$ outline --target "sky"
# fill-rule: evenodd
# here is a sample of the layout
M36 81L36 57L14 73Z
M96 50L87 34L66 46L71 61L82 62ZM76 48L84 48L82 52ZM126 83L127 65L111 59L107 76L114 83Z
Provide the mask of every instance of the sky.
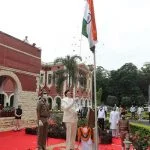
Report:
M0 0L0 30L19 39L24 40L25 36L28 36L29 44L36 43L36 46L42 49L42 53L41 57L43 62L53 62L56 58L60 57L64 57L67 55L78 55L82 57L82 61L86 64L93 64L94 61L92 52L89 49L88 41L85 37L81 35L82 23L84 12L85 4L86 0ZM145 62L150 62L150 21L149 17L150 13L150 0L94 0L96 22L98 39L98 43L96 45L96 66L102 66L108 70L115 70L119 68L126 63L132 62L134 64L139 68L142 67Z

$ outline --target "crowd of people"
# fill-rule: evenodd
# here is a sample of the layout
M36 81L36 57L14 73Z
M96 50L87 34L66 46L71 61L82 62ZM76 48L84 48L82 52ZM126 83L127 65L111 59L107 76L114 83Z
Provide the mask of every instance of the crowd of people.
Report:
M91 125L90 124L90 119L95 117L89 117L89 110L93 109L91 108L85 108L77 107L77 99L72 99L72 94L70 90L66 90L64 93L64 97L61 102L61 106L63 111L63 117L62 122L64 122L66 127L66 150L73 150L75 149L75 145L76 135L78 140L81 144L82 150L93 150L94 140L94 133L93 129L94 125ZM98 108L97 113L98 121L97 119L98 126L101 130L101 131L105 130L105 122L106 118L109 119L110 126L109 130L111 131L112 135L112 137L116 138L120 137L122 142L122 147L124 150L124 142L123 142L126 136L130 131L129 124L129 120L125 118L127 111L124 107L117 107L115 104L111 111L108 112L108 110L107 106L103 105ZM48 124L51 124L50 119L50 113L48 105L44 96L41 96L37 104L37 109L38 131L38 150L46 150L46 140L48 129ZM142 106L137 108L133 106L132 105L130 109L131 115L131 119L135 119L136 117L134 116L138 115L140 121L142 119L142 115L141 115L143 111ZM78 128L77 127L78 119L84 119L82 118L87 118L88 122L87 122ZM150 105L148 108L149 116L150 114ZM95 121L93 119L92 124L94 124ZM110 113L109 115L107 114Z
M76 136L79 143L80 141L81 143L82 150L93 150L94 140L94 131L95 121L94 110L90 107L88 107L90 108L77 106L77 103L78 99L74 99L73 100L71 91L69 89L64 92L64 97L61 102L61 106L63 111L63 117L62 122L64 122L66 127L66 150L75 150L75 144ZM102 130L99 131L103 131L106 129L105 126L105 120L108 119L110 125L109 130L111 131L112 137L116 138L120 137L122 142L122 147L124 150L124 142L123 142L126 136L130 131L129 125L129 121L130 120L126 119L127 109L124 108L126 107L118 107L115 103L114 107L108 109L107 106L103 105L99 106L97 110L97 118L98 128ZM47 97L42 94L41 95L37 103L37 109L36 107L37 115L37 125L38 129L37 140L37 150L46 150L46 141L48 133L48 128L49 124L54 124L56 123L51 120L51 115L49 107L47 100ZM142 114L144 110L143 107L136 107L133 105L127 110L131 112L131 116L129 119L138 119L140 122L142 119ZM21 126L22 109L20 104L19 106L18 104L18 108L15 109L15 131L20 130ZM84 124L78 128L77 124L79 119L83 120L81 119L86 118L87 122L84 122ZM149 116L149 124L150 122L150 104L147 109Z
M140 121L142 121L142 119L144 115L143 115L145 111L144 109L145 108L141 106L137 107L133 105L130 107L131 116L131 120L132 118L133 120L138 119ZM149 119L148 117L149 120L149 124L150 122L150 104L149 104L146 110L146 112L148 113Z
M126 136L129 135L130 130L129 121L129 120L138 119L140 122L142 119L142 113L144 112L144 108L140 106L139 107L135 107L133 104L128 111L123 106L119 107L118 108L115 104L110 111L109 120L110 126L109 130L110 129L112 133L112 137L118 138L119 136L121 139L122 145L122 149L124 149L124 141ZM106 119L106 106L100 106L98 109L98 125L101 130L104 130L105 128L105 123L104 123ZM149 105L146 110L149 116L149 124L150 122L150 105ZM129 110L130 111L131 115L127 120L126 116Z

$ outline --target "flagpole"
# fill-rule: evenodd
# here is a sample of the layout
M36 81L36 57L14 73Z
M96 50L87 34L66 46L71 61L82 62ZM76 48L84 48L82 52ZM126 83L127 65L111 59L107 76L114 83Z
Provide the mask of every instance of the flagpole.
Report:
M97 102L96 98L97 100L96 93L96 59L95 50L95 46L92 46L94 47L90 48L93 53L94 63L94 95L95 109L95 150L98 150L98 133L97 118Z
M93 0L87 0L86 2L85 11L83 19L82 28L82 33L87 39L88 37L90 48L91 52L92 50L94 61L94 94L95 110L95 129L94 133L95 137L95 145L94 150L98 150L98 135L97 114L97 108L96 87L96 60L95 49L95 45L97 41L97 33L95 20L94 7Z

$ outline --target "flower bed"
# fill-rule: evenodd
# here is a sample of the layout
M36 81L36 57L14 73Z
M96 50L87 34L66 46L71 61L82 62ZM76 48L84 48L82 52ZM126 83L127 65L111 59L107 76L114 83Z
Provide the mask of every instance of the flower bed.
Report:
M0 113L0 117L14 117L14 113L15 111L14 107L6 107L5 109L4 107Z
M66 137L65 130L66 132L65 125L63 122L62 124L62 117L63 113L61 112L54 112L51 114L51 118L55 123L56 124L49 125L48 130L48 136L54 138L64 138ZM37 134L37 127L33 127L35 128L26 128L25 130L26 134Z
M66 131L65 128L64 124L59 124L55 125L49 125L48 132L48 137L55 138L60 138L65 139L66 136L65 131ZM31 134L36 135L37 133L37 127L33 127L35 128L26 128L25 131L26 134Z
M66 130L65 125L66 124L62 123L62 119L63 113L61 112L54 112L51 114L51 118L55 123L56 124L49 125L48 130L48 136L54 138L60 138L65 139L66 137ZM29 127L25 129L26 134L37 134L37 127L35 127L29 128ZM85 119L81 119L83 120L79 120L78 123L78 127L83 125L85 121L86 122L88 121Z

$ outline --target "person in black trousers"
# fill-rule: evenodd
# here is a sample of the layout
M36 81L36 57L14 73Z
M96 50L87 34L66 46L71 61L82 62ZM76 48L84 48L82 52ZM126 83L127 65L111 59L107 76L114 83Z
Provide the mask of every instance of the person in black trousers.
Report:
M17 109L15 109L15 124L16 126L15 130L20 130L21 125L21 121L22 113L21 104L20 106L19 104Z
M104 130L104 126L105 116L105 109L104 111L103 107L100 107L99 111L98 109L98 124L101 129Z

